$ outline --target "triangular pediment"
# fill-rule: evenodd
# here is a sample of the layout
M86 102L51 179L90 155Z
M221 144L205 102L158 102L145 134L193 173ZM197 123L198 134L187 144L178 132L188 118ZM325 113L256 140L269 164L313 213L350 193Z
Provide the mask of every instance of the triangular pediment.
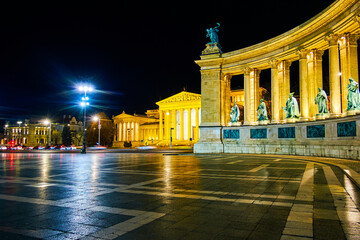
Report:
M160 105L168 103L181 102L188 102L201 101L201 94L192 93L184 91L183 91L179 93L167 98L156 103L156 104L160 106Z

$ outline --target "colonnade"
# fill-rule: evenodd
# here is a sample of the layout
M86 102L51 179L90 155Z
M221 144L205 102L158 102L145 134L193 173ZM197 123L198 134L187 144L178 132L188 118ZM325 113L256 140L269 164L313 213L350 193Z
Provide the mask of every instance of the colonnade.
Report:
M201 108L179 108L181 109L159 110L159 120L160 118L159 134L160 140L170 140L170 136L174 140L189 140L191 139L197 141L199 138L199 131L198 131L201 120L200 116L201 112ZM161 120L164 119L164 122Z
M324 40L328 43L329 55L329 78L330 112L332 116L340 116L346 112L347 106L347 87L351 78L358 82L358 63L357 44L358 34L343 33L345 34L330 34L326 36ZM317 113L317 107L314 100L318 92L318 88L323 88L322 56L325 50L301 48L297 52L299 63L300 110L301 120L314 120ZM290 93L290 69L291 61L278 59L273 59L268 63L271 68L271 99L272 123L278 123L285 119L285 113L283 109ZM244 125L250 125L255 123L257 114L256 110L259 104L259 87L260 69L248 67L243 68L244 80L245 102ZM224 82L226 87L229 76L229 74L224 76ZM226 125L228 117L222 118L222 124ZM224 109L221 114L228 114L228 110ZM229 100L230 96L226 96L225 103ZM229 105L224 103L224 107Z
M120 122L117 127L118 133L118 141L140 141L140 135L139 126L139 122Z

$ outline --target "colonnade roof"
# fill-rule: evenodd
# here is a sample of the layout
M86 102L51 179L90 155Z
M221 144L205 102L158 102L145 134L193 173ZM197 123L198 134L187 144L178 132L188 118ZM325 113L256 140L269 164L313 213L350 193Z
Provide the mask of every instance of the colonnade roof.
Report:
M215 55L213 59L207 56L195 61L203 70L217 68L221 65L224 74L241 74L248 68L266 69L271 67L270 62L274 60L280 60L295 61L299 59L297 51L301 49L315 49L324 50L328 48L328 43L324 38L332 33L337 34L351 33L352 34L360 34L359 23L360 1L356 0L339 0L336 1L320 13L304 23L280 35L260 43L234 51L221 54L221 56Z

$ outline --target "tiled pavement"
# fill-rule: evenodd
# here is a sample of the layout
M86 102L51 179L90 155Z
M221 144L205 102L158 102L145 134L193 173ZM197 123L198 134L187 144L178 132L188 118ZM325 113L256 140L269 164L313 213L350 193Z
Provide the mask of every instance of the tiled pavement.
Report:
M2 153L0 158L0 239L189 239L360 239L360 190L339 168L321 163L301 160L286 156L234 155L201 155L187 154L181 155L151 154L97 153L84 155L78 154L26 154Z

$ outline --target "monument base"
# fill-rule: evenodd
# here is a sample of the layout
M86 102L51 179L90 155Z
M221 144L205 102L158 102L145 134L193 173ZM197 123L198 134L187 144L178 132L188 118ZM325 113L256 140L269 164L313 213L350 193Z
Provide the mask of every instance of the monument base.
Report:
M358 114L360 114L360 110L356 109L354 110L347 110L346 115L347 116L352 116Z
M271 122L268 120L264 120L256 122L259 124L257 125L267 125Z
M241 122L230 122L229 121L228 126L241 126Z
M299 121L299 119L297 118L289 118L285 119L285 122L288 123L294 123Z
M329 118L330 118L330 114L329 113L326 113L322 114L316 114L316 120L323 120Z

